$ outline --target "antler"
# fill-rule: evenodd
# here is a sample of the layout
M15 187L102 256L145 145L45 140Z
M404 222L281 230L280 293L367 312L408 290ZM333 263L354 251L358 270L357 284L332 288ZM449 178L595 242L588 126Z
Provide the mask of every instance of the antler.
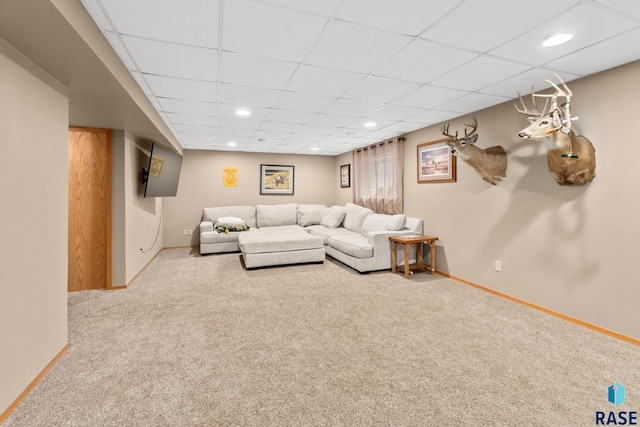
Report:
M477 120L475 116L471 116L473 117L473 122L470 124L465 124L465 130L464 128L465 134L465 139L467 139L477 132L478 123ZM467 133L467 126L470 126L472 129L470 133Z
M536 103L536 96L543 97L547 97L542 95L536 95L534 92L534 87L532 84L531 91L532 107L530 110L526 105L520 93L521 92L517 92L519 98L522 106L521 110L515 103L514 105L517 111L528 116L532 116L539 117L543 116L547 114L548 99L545 100L545 104L542 110L543 111L539 111Z
M449 128L450 122L448 123L443 125L441 129L441 133L445 136L446 136L452 139L457 139L458 133L458 131L457 130L455 136L450 134L449 133Z

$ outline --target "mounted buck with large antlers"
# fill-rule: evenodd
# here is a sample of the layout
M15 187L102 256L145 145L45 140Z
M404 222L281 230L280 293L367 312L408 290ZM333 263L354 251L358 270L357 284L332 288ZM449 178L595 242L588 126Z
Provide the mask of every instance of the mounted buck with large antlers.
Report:
M556 74L562 88L547 80L556 90L554 94L535 94L533 86L531 91L532 109L527 108L519 92L518 95L522 106L521 110L516 104L516 110L521 113L527 115L531 124L519 133L520 138L535 139L545 138L545 144L547 151L548 169L556 175L556 182L560 185L582 185L593 180L595 176L595 149L589 140L584 136L575 134L571 127L571 122L579 118L570 115L570 102L572 93L562 79ZM539 112L536 103L536 97L546 98L544 108ZM566 99L562 105L558 105L558 96Z
M443 125L441 130L443 135L450 138L446 143L450 146L452 155L455 155L474 168L481 176L486 181L494 185L499 181L506 177L507 161L507 156L505 150L500 146L495 146L484 149L481 149L475 146L478 136L476 132L478 125L477 120L474 115L472 124L465 124L464 137L458 139L458 131L453 135L449 134L449 123ZM467 132L467 125L472 129Z

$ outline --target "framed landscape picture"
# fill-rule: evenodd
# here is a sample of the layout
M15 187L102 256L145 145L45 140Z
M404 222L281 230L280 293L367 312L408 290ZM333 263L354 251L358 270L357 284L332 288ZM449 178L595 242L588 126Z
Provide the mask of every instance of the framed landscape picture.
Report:
M347 165L341 165L340 168L340 182L341 188L346 188L350 187L350 164L345 164Z
M260 181L260 195L294 195L294 166L270 165L261 164Z
M431 183L452 182L456 182L456 157L451 154L450 148L446 143L447 138L417 145L417 183Z

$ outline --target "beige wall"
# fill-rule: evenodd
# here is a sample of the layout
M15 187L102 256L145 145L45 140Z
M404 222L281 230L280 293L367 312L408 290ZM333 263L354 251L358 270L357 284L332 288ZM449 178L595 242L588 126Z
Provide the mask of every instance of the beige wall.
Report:
M335 188L336 188L336 197L334 203L338 205L344 205L354 200L353 195L354 186L353 181L353 156L351 152L349 152L335 157L335 169L337 173L339 178L339 171L340 166L348 164L351 165L351 186L346 188L342 188L339 181Z
M163 232L161 224L162 198L143 198L144 190L141 178L141 170L148 167L149 153L152 144L138 141L128 132L119 130L113 132L113 162L114 166L113 211L113 269L112 286L126 286L164 246L163 241Z
M558 186L546 165L546 153L541 142L521 140L516 134L528 124L525 117L516 112L511 102L475 113L479 123L477 146L502 145L509 153L507 179L495 187L484 181L467 165L459 161L457 183L417 184L416 145L441 138L439 125L407 134L405 157L405 213L423 219L425 233L438 236L438 270L635 338L640 338L640 293L635 266L640 238L640 203L638 194L640 146L635 125L640 113L640 61L619 68L573 82L572 112L580 118L574 125L576 131L588 137L596 148L597 163L595 180L583 187ZM451 129L462 129L468 116L451 122ZM494 271L494 260L502 261L502 273Z
M217 206L292 203L315 203L332 205L336 197L336 187L339 187L338 172L334 157L305 155L290 155L212 151L185 150L177 196L165 198L164 245L169 247L195 245L199 244L197 233L203 208ZM289 165L295 166L294 195L259 195L260 164ZM223 187L223 167L238 167L238 187ZM183 236L184 229L193 229L193 236Z
M10 46L0 38L0 91L2 98L0 105L0 198L2 205L0 212L0 257L3 267L0 271L0 415L6 410L67 343L67 232L68 228L67 173L68 105L65 89Z

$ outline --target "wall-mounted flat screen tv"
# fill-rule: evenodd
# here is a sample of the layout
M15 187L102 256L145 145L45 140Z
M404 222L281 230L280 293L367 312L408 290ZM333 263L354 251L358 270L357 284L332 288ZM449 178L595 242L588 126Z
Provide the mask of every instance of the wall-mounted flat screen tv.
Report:
M176 196L181 168L182 156L159 145L154 143L152 146L148 168L142 173L145 177L145 184L144 197L172 197Z

